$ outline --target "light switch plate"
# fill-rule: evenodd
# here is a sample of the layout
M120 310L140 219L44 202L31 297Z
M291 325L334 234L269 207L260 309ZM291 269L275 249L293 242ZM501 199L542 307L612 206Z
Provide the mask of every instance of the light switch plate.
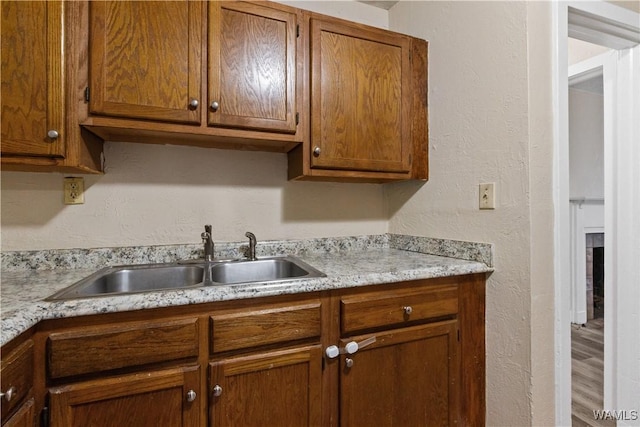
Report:
M479 185L479 209L484 210L491 209L495 209L495 183L484 183Z
M84 178L80 177L64 177L64 203L68 205L80 204L84 204Z

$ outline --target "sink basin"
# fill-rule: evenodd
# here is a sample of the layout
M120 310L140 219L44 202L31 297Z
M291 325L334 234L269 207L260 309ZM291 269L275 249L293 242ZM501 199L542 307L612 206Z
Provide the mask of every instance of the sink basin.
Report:
M211 273L213 284L230 284L256 282L278 281L292 279L318 277L324 277L324 274L312 267L293 257L276 257L247 261L241 261L221 263L214 263L211 269Z
M104 268L71 286L47 298L47 300L61 300L90 297L138 293L151 291L200 287L204 285L203 280L205 265L201 262L194 264L155 264L120 266ZM278 281L318 277L325 277L323 273L294 257L288 256L259 259L253 261L243 260L213 261L210 266L212 282L206 285L240 284L245 283Z
M200 265L153 264L145 265L110 267L101 270L73 285L53 295L47 299L54 300L121 294L135 293L167 289L187 288L202 284L204 268Z

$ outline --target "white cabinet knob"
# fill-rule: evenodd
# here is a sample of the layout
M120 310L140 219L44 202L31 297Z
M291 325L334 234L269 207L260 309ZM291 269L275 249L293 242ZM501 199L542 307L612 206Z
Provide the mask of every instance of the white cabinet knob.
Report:
M339 356L340 352L338 346L334 345L331 345L325 349L325 354L329 359L333 359Z
M214 397L218 397L221 396L223 390L221 386L219 385L215 385L213 388L213 395Z
M348 354L353 354L357 352L359 348L358 342L352 341L345 345L345 353Z

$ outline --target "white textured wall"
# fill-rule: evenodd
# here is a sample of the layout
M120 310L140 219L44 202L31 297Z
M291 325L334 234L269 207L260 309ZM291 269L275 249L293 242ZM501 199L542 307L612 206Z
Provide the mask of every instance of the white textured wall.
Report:
M277 0L277 2L291 6L348 20L382 28L388 28L388 14L387 10L361 3L357 1L351 0L333 1L335 0Z
M570 198L604 198L604 106L603 95L569 88L569 147L570 181Z
M63 174L2 172L1 216L1 242L3 251L32 249L188 243L197 243L204 223L213 224L215 239L219 241L243 241L245 230L252 230L260 240L386 233L388 221L382 185L369 184L302 183L286 181L287 163L284 154L240 152L189 147L107 143L105 149L107 170L105 176L85 176L86 200L85 205L67 206L62 203ZM330 1L289 1L284 3L381 27L388 27L387 11L353 1L334 2Z
M400 182L386 188L390 212L390 232L487 242L495 244L495 271L487 282L487 425L510 425L553 424L553 311L551 166L551 7L548 3L530 4L523 2L423 2L401 1L390 10L390 28L429 40L430 181L424 185ZM478 183L496 182L497 208L492 211L478 211ZM533 276L549 280L534 286ZM532 271L532 265L543 265L546 271ZM532 362L532 351L543 363ZM532 199L540 204L531 206ZM533 324L534 317L542 322Z
M567 46L568 52L568 65L573 65L582 61L596 56L610 50L609 48L581 40L569 37Z
M618 6L631 10L635 12L640 13L640 1L638 0L618 0L620 1L612 0L606 0L606 1L615 5Z
M198 243L204 223L212 223L215 241L244 241L244 232L251 229L259 239L278 239L383 233L387 231L387 217L381 186L376 185L288 182L286 178L287 164L285 154L243 152L165 145L154 146L123 143L106 143L107 170L105 176L85 176L85 205L63 205L62 196L63 175L9 172L2 172L2 250L140 245L180 243Z

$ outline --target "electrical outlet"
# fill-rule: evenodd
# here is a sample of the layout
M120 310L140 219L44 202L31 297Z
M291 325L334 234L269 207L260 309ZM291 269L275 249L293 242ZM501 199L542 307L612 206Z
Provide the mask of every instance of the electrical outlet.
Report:
M84 204L84 178L80 177L64 177L64 203L68 205L80 204Z
M494 190L495 184L493 183L484 183L479 185L479 209L483 210L488 209L495 209L495 188Z

